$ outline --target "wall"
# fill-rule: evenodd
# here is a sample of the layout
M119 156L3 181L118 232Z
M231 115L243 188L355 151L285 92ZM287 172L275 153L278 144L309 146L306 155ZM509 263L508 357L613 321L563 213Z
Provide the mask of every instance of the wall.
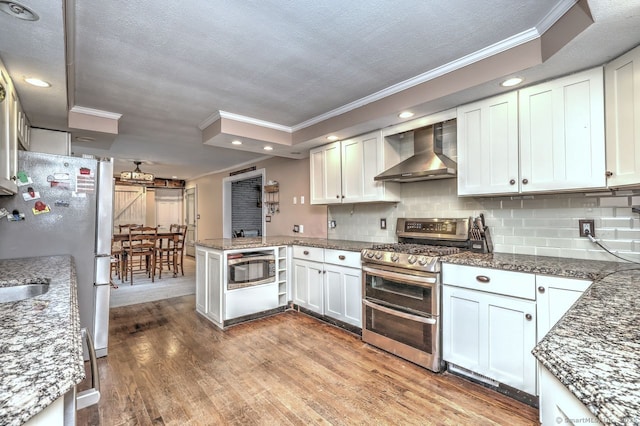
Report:
M237 169L249 167L255 165L257 169L265 168L265 181L278 181L280 190L278 194L280 203L278 212L268 214L271 218L271 222L267 222L265 232L266 236L291 236L296 235L292 230L294 224L304 225L304 234L299 235L306 237L327 238L327 206L313 206L308 203L310 186L308 159L296 160L275 157L269 159L245 165ZM222 180L230 175L228 173L236 169L232 169L226 172L210 174L187 182L187 187L197 187L197 212L200 216L197 226L197 239L203 239L222 238ZM299 203L302 195L305 199L305 204ZM293 197L297 198L297 203L293 205Z
M337 221L337 227L328 231L329 238L346 239L377 242L395 242L395 226L397 217L459 217L476 216L483 211L492 233L496 252L525 254L614 261L618 260L578 234L578 219L595 219L596 236L608 249L618 251L619 255L640 261L640 220L638 214L632 212L631 206L640 204L640 191L539 195L519 197L457 198L456 178L437 181L428 181L402 184L402 202L397 204L350 205L329 207L329 218ZM379 218L387 218L387 230L380 230Z

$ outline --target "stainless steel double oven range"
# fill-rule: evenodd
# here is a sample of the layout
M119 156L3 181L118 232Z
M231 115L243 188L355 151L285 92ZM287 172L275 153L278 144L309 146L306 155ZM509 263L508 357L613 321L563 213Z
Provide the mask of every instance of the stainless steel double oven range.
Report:
M469 237L469 219L412 219L398 218L396 232L399 243L377 245L362 251L363 293L363 319L362 340L438 373L443 369L441 350L441 294L440 257L453 254L468 247Z

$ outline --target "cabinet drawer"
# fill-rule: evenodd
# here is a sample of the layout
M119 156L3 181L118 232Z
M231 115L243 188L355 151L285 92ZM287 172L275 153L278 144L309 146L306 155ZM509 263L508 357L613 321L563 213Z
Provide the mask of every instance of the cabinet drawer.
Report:
M325 254L324 262L327 263L361 269L361 253L359 252L347 251L343 250L325 249Z
M293 258L302 259L319 262L324 262L324 249L322 248L302 246L293 246Z
M442 274L443 284L472 289L487 292L532 300L536 300L535 285L535 275L531 274L500 270L459 265L443 264L442 269Z

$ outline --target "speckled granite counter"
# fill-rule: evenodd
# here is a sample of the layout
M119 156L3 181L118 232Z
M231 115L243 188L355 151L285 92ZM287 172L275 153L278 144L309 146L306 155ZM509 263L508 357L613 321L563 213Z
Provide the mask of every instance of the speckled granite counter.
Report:
M79 316L77 302L75 268L71 256L53 256L36 258L8 260L0 260L0 287L40 282L44 279L49 280L50 289L45 294L17 302L0 303L0 424L9 426L22 424L70 390L85 378Z
M533 350L534 356L593 413L605 424L640 424L640 266L624 263L588 261L519 255L497 254L467 254L448 256L444 261L451 263L557 276L592 279L594 283Z
M323 248L351 251L360 251L366 248L370 248L374 243L369 242L342 240L336 240L317 238L305 238L285 236L275 236L273 237L243 238L227 239L207 239L197 241L196 245L218 250L233 250L264 247L292 245L298 245Z

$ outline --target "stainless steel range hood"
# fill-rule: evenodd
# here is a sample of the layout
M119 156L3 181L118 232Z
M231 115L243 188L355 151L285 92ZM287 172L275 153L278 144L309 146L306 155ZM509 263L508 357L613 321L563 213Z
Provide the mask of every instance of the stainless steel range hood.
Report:
M455 135L456 123L455 119L444 123L438 123L425 127L413 130L414 150L414 155L391 168L376 176L373 180L380 181L410 182L436 179L455 178L457 173L457 164L442 153L443 138L447 138L455 143Z

